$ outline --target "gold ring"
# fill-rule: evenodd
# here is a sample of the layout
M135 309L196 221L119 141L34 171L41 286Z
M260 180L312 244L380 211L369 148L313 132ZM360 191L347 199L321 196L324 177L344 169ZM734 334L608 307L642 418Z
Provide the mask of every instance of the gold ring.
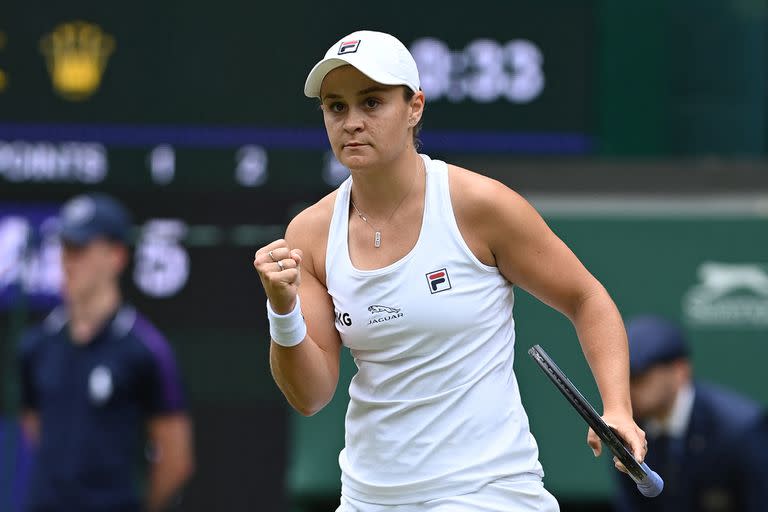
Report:
M277 262L278 261L274 258L273 253L273 251L269 251L268 254L269 256L273 262Z
M276 262L280 270L281 271L285 270L284 265L283 265L281 260L276 261Z

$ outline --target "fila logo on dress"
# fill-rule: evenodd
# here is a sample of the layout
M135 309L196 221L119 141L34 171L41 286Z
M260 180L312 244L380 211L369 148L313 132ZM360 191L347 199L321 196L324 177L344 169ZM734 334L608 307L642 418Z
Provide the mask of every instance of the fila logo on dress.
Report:
M451 289L451 283L446 267L438 270L427 273L426 276L430 289L430 293L434 294Z

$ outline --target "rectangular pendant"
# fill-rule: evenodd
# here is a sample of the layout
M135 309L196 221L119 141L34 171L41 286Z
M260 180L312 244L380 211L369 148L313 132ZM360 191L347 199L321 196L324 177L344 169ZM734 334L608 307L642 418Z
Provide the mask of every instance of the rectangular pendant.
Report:
M378 248L381 246L381 232L377 231L375 232L374 245L377 249Z

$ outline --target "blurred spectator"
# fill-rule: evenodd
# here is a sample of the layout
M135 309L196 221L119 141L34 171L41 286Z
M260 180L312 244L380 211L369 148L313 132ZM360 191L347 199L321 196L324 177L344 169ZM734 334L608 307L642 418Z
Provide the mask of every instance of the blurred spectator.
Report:
M688 345L681 330L671 322L657 316L640 316L627 323L630 351L631 395L634 415L646 432L648 443L647 463L665 479L665 489L659 497L651 499L642 497L629 479L620 477L616 511L621 512L661 511L688 512L756 512L768 510L768 416L764 408L748 398L731 391L693 379Z
M135 512L141 510L159 511L168 507L192 472L193 461L191 425L185 409L179 375L171 348L161 334L138 312L123 301L119 279L128 262L129 215L122 205L108 195L81 195L65 203L61 213L63 284L63 305L53 311L42 324L29 332L21 339L20 364L24 432L36 448L25 511L34 512ZM145 452L149 468L144 494L140 490L140 463Z

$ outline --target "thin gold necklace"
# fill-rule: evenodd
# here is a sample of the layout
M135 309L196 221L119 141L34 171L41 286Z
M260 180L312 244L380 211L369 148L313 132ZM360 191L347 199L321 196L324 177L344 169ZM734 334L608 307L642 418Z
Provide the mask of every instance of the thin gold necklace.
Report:
M359 210L350 196L350 202L358 216L369 226L374 230L374 248L380 248L382 239L381 230L369 222L366 215ZM384 223L385 226L390 221L394 214L399 208L410 194L415 184L417 177L420 173L421 166L420 165L415 174L409 189L393 210L389 215ZM423 160L422 161L422 165L424 165Z

